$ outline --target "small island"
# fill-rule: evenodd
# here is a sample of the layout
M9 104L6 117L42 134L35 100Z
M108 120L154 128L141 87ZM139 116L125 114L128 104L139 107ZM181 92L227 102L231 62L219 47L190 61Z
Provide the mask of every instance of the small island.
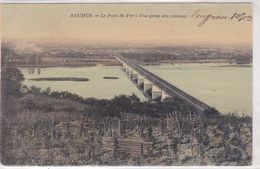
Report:
M119 79L119 77L114 77L104 76L103 79Z
M47 78L33 78L28 80L37 81L89 81L89 79L87 78L70 77L51 77Z

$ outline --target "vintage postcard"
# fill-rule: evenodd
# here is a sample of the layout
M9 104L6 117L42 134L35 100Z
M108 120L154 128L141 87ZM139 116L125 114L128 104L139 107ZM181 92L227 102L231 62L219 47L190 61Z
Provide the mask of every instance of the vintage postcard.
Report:
M1 157L1 164L7 166L156 166L252 166L252 43L252 28L253 18L252 3L136 3L78 4L74 3L40 4L14 4L9 3L1 4Z

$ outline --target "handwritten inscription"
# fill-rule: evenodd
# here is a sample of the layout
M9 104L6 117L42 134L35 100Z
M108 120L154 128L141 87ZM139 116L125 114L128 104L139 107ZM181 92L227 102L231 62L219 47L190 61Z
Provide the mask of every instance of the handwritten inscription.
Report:
M149 13L71 13L70 16L72 18L103 18L101 19L108 18L122 18L131 19L135 18L144 19L191 19L198 20L198 24L197 25L198 27L202 27L204 25L208 22L218 22L225 21L246 22L251 22L253 18L251 14L248 14L244 12L236 12L231 15L214 14L208 13L203 12L201 9L197 9L199 10L195 10L192 14L169 14Z
M245 21L252 21L252 16L245 13L235 13L231 16L223 15L204 14L202 13L200 9L198 10L196 10L191 16L191 18L200 19L201 19L201 20L198 25L200 27L204 25L207 21L214 20L214 21L221 20L237 20L238 22Z
M225 20L229 17L228 16L218 15L207 14L203 14L202 15L201 10L197 10L193 15L191 15L192 18L201 19L201 20L198 25L199 27L205 24L207 21L212 20Z

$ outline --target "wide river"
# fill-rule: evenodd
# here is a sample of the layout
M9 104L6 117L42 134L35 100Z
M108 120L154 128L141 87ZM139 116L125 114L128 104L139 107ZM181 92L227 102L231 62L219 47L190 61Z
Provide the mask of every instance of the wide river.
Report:
M231 112L241 114L252 115L252 67L232 67L226 64L197 64L193 63L191 64L164 64L153 66L143 66L147 69L193 96L224 113L228 113ZM69 91L87 98L88 97L104 98L108 99L121 94L130 95L134 93L142 100L147 100L143 95L128 78L121 68L116 66L105 66L103 67L91 67L69 68L65 67L49 68L41 68L39 73L37 69L33 72L28 69L21 69L21 70L25 77L24 85L41 87L43 89L50 87L54 91ZM78 77L91 79L88 81L82 82L78 81L33 81L29 79L34 78L43 78L45 77ZM117 77L120 79L104 79L105 76L110 76Z

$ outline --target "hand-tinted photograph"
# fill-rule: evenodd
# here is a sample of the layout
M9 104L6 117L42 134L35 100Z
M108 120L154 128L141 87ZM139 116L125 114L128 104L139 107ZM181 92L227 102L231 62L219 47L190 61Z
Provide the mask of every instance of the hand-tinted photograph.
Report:
M1 111L1 163L6 166L247 166L252 165L252 22L252 3L163 3L61 4L6 4L1 4Z

